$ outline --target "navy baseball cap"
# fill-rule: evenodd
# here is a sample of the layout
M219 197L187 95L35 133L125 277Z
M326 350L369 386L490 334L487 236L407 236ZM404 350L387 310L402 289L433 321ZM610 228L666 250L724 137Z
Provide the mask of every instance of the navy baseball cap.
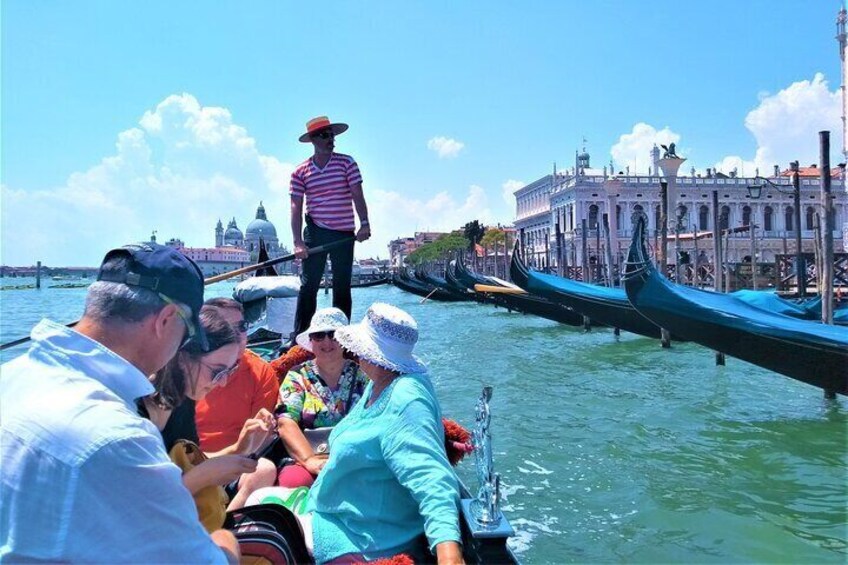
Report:
M204 280L202 272L196 263L174 248L149 242L127 245L109 251L104 258L98 273L97 281L112 282L145 288L185 305L191 309L191 320L195 332L193 340L198 342L203 351L208 351L208 342L199 319L200 310L203 304ZM127 270L105 269L103 264L119 255L127 258Z

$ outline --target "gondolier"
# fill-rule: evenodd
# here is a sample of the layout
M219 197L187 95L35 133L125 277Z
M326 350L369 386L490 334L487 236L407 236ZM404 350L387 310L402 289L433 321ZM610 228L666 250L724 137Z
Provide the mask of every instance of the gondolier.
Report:
M328 253L332 262L333 284L333 306L339 308L350 318L351 314L351 293L350 288L354 243L353 238L360 242L369 239L371 234L366 203L362 191L362 178L357 164L351 156L333 152L335 136L347 131L349 125L342 123L332 123L325 115L307 121L305 133L300 136L299 141L313 144L315 154L295 168L291 177L291 225L296 256L303 259L301 282L295 319L294 335L305 331L316 309L318 292ZM336 247L328 252L309 254L306 248L338 241L350 238L350 243ZM354 207L361 226L356 230ZM304 200L306 205L304 227Z

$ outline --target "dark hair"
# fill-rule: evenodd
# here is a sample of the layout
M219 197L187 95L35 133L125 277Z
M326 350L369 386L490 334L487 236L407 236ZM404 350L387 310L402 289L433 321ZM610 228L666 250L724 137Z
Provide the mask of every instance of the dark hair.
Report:
M172 409L182 404L186 397L185 393L189 370L194 370L204 356L225 346L238 342L239 336L232 326L220 313L214 306L202 306L199 317L201 324L206 334L209 346L208 351L203 351L196 341L189 342L168 364L155 374L151 380L155 388L155 392L151 395L151 399L162 408Z
M241 313L244 313L244 308L242 304L234 299L224 297L210 298L204 302L204 307L207 306L225 309L232 309L237 310Z

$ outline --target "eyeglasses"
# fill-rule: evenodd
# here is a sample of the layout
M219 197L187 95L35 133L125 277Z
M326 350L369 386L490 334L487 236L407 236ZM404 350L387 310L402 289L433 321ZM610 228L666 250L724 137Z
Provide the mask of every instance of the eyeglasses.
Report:
M236 329L241 333L247 333L247 332L249 328L249 324L246 320L242 320L235 325Z
M309 336L310 340L315 341L321 341L326 338L334 339L334 329L329 331L325 331L310 333Z
M331 129L327 129L319 131L311 135L314 138L318 138L326 140L327 139L334 138L335 134Z
M180 349L184 348L187 344L193 340L197 332L196 328L190 317L190 311L188 314L184 311L184 307L178 304L173 300L167 296L161 293L157 293L160 298L167 304L177 306L177 313L184 323L186 327L186 333L180 345Z
M238 368L239 364L238 362L231 367L220 370L216 372L214 368L206 364L201 361L200 364L209 369L212 374L211 381L211 385L216 385L232 375L233 372Z

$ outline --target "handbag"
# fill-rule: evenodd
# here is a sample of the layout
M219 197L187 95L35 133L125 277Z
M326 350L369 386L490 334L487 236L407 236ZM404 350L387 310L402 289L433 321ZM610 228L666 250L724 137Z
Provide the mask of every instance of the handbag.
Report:
M314 453L318 455L329 453L329 437L333 427L318 427L320 428L308 429L304 429L302 430L305 437L309 443Z
M209 533L222 528L226 517L226 509L229 502L229 498L222 487L218 485L212 485L204 488L193 494L194 499L200 521ZM184 473L207 460L208 458L195 443L187 440L178 440L172 448L169 454L172 460Z

